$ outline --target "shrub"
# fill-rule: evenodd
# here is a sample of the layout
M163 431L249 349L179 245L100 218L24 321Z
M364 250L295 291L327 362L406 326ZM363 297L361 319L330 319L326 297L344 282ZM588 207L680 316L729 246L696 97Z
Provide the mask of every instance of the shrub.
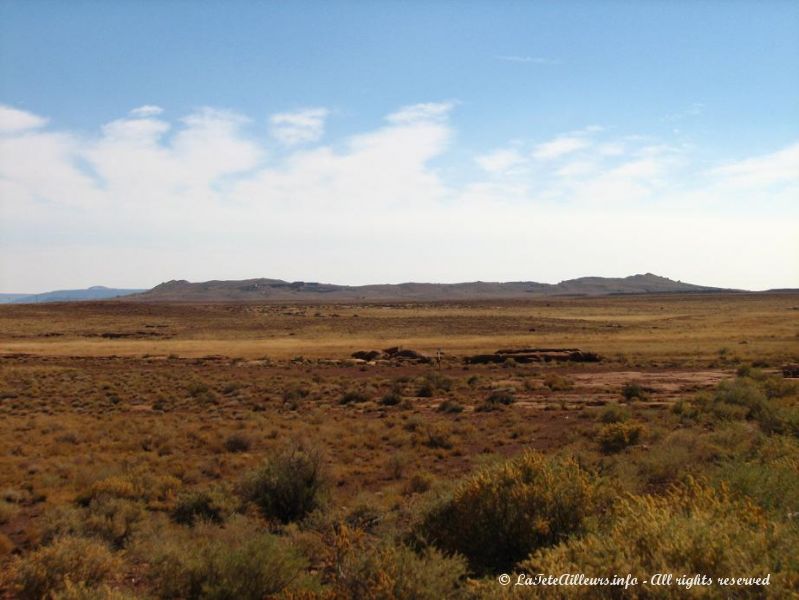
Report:
M43 519L42 540L46 542L66 536L95 537L117 548L123 548L127 543L148 515L142 501L104 496L91 501L89 505L83 507L57 506L46 512Z
M631 496L621 501L613 518L607 520L603 526L583 537L567 539L557 546L536 551L520 568L531 573L630 573L641 578L654 572L701 573L711 577L729 577L736 572L758 577L771 573L770 588L732 588L728 592L738 598L788 597L799 583L799 562L793 549L799 542L799 529L767 520L764 514L750 504L735 501L723 491L691 483L677 488L665 496ZM598 586L572 587L570 598L627 598L623 589ZM686 591L649 588L644 585L636 597L669 598L684 597ZM550 597L545 590L531 590L529 596ZM716 597L715 591L709 591L709 597Z
M452 380L444 376L437 372L430 372L425 375L423 380L417 391L417 396L422 397L433 397L438 392L446 392L450 390L452 386Z
M191 526L198 522L222 523L231 510L231 501L218 490L210 491L195 491L184 494L178 498L175 508L171 512L172 520L180 524Z
M639 442L643 429L642 425L635 423L622 423L619 422L607 424L601 427L598 434L598 439L601 450L606 453L615 453Z
M573 388L573 381L567 377L554 373L550 373L545 376L543 384L552 391L567 391Z
M103 585L96 587L91 587L84 584L75 584L67 579L64 589L52 595L52 600L139 600L138 597L123 591L111 589L107 585Z
M154 589L161 598L183 598L187 600L259 600L282 591L298 578L307 566L306 561L274 535L258 531L254 524L238 516L224 529L205 524L190 530L174 531L168 537L161 536L139 551L146 552Z
M431 474L424 472L416 472L405 484L403 491L405 495L408 495L424 493L431 489L435 480Z
M368 396L362 392L358 391L349 391L344 394L339 400L339 404L344 405L355 403L361 403L365 402L369 400Z
M447 553L460 553L467 558L472 569L480 573L505 571L540 547L556 544L566 536L582 532L595 507L596 485L573 459L546 459L541 454L528 452L516 459L484 470L465 480L448 496L438 501L423 516L416 529L416 535Z
M76 497L76 503L80 506L89 506L92 502L109 499L142 500L152 509L161 509L171 505L181 484L177 478L167 475L132 475L114 476L93 483L89 488Z
M512 392L508 391L495 391L485 398L482 404L475 409L478 412L489 412L499 410L515 402L515 398Z
M327 481L321 453L317 450L293 447L274 454L268 458L263 466L253 472L246 478L242 488L244 498L256 504L265 517L285 523L300 520L312 511L320 507L327 488Z
M423 442L425 446L436 449L439 448L446 449L450 449L454 446L449 432L441 426L433 424L429 426L425 429Z
M446 413L453 414L461 413L464 409L463 405L456 401L450 399L446 399L437 407L437 411Z
M104 544L89 539L74 537L64 537L55 541L50 545L39 548L18 560L15 566L16 592L21 600L38 600L48 597L65 587L67 580L75 584L83 584L87 586L95 586L108 578L117 571L121 563Z
M384 395L380 400L380 404L384 406L394 406L400 404L402 397L398 392L392 391Z
M796 385L790 382L786 384L780 378L766 377L757 380L746 377L740 377L734 380L721 381L712 394L701 394L695 398L693 404L696 411L707 418L724 421L739 420L755 420L766 434L789 434L799 436L799 410L795 404Z
M485 400L486 403L493 404L498 404L502 405L507 406L515 402L515 397L511 391L495 391L490 394Z
M799 505L799 440L786 436L773 436L766 439L750 460L740 457L724 463L715 475L715 479L727 486L732 493L755 502L762 507L780 517L794 513Z
M0 499L0 524L4 524L11 520L17 514L19 510L17 506L2 499Z
M251 446L251 440L246 436L242 434L232 434L225 439L224 446L228 452L245 452L250 450Z
M622 395L628 402L636 399L644 401L648 399L648 392L638 382L627 382L622 387Z
M615 403L604 406L599 415L599 421L606 424L615 423L621 423L630 419L630 411L625 407Z
M335 593L334 597L351 600L396 599L433 600L454 600L464 597L466 566L462 558L445 556L431 547L420 554L405 546L386 542L371 547L366 544L349 544L339 541L339 547L344 547L336 571L337 576L334 583ZM348 537L348 531L343 531L340 536Z

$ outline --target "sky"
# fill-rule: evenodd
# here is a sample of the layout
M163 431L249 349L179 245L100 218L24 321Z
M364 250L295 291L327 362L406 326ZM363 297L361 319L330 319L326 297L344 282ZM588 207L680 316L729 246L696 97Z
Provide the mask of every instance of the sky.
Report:
M693 283L743 289L799 287L799 3L786 1L641 1L543 2L407 0L287 2L142 0L86 1L0 0L0 292L33 292L98 285L144 289L170 279L206 280L263 277L348 284L477 281L558 281L581 276L621 276L649 272Z

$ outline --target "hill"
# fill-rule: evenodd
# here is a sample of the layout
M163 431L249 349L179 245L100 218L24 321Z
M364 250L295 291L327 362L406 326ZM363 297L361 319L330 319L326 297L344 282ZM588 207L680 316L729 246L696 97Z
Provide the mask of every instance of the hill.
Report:
M97 300L108 299L140 293L146 291L141 289L124 289L110 288L102 286L95 286L85 289L63 290L59 290L35 294L5 294L0 297L0 303L33 303Z
M441 301L511 299L560 295L595 296L618 294L679 293L710 293L730 290L689 284L648 273L619 278L587 277L563 281L557 284L530 282L475 282L448 284L420 283L384 284L353 286L298 281L294 282L272 279L253 279L233 281L211 281L196 283L180 280L165 282L146 292L132 296L126 300L145 301L224 302L251 301L324 302L347 301Z

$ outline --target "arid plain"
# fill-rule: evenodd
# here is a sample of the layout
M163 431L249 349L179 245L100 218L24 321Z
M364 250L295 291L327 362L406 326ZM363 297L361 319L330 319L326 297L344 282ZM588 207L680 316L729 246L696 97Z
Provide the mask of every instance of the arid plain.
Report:
M498 573L583 568L642 571L679 559L686 571L698 568L690 552L710 552L697 541L663 540L662 556L654 549L649 560L619 555L624 547L652 543L654 531L626 532L625 520L640 522L643 503L683 532L719 525L728 531L708 542L718 554L703 567L709 572L745 576L772 574L769 587L737 587L733 597L791 597L799 582L796 560L784 554L798 539L799 468L797 387L781 368L799 361L799 293L748 294L742 293L548 298L498 302L363 304L140 303L115 301L0 306L0 572L5 597L114 598L174 597L417 598L501 597L507 591L496 583ZM480 482L503 481L507 489L542 483L508 475L514 469L529 470L531 461L547 477L580 479L580 494L571 488L536 505L557 505L565 494L578 522L560 523L557 510L518 517L538 534L502 547L502 528L515 525L509 517L494 529L492 552L477 529L493 527ZM301 507L278 511L255 482L268 464L274 486L280 465L296 474L311 468ZM241 558L264 540L246 538L261 528L268 539L272 576ZM260 589L230 591L228 568L243 578L265 582ZM644 585L635 597L680 597L677 589L648 593ZM474 359L504 350L527 350L495 361ZM195 572L183 562L192 543L197 549ZM558 597L592 597L587 590L571 590ZM468 540L457 535L467 522L476 530ZM613 554L599 542L616 536ZM476 513L460 514L465 496ZM560 348L593 356L576 360Z

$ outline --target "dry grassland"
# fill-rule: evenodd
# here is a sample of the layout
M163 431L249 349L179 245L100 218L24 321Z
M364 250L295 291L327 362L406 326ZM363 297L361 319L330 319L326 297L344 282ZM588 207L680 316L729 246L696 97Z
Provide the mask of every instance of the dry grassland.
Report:
M0 306L0 563L7 574L0 583L7 598L62 594L62 598L229 597L179 585L183 580L152 557L154 539L180 541L193 530L180 517L198 494L210 495L214 509L204 538L214 540L246 518L289 546L298 578L272 591L305 598L498 597L495 567L510 568L533 550L542 552L555 542L538 540L509 564L472 554L456 540L425 550L419 532L441 532L433 510L421 525L416 518L462 478L533 449L553 460L572 455L590 477L604 480L618 498L624 492L661 498L690 476L713 488L724 480L757 505L772 525L796 531L796 522L784 516L798 510L799 484L785 485L781 478L799 474L797 394L777 368L799 360L799 294L719 295L547 299L505 303L381 305L195 305L110 302ZM246 492L247 477L289 447L316 456L324 476L324 499L303 518L283 523ZM430 596L401 592L354 592L353 582L340 576L348 551L379 547L381 560L429 571L436 561L460 560L444 593L427 581ZM83 575L31 583L37 561L69 562L69 547L55 558L45 555L51 548L88 539L113 567L97 577ZM601 354L601 362L465 365L464 356L508 347L576 348ZM351 352L400 346L443 358L438 365L395 360L371 364L350 359ZM768 459L769 452L787 465L767 483L747 479L751 465ZM767 564L784 591L799 581L796 568L786 563L781 569ZM365 582L388 566L350 565ZM719 398L732 379L742 386L741 399ZM593 535L590 523L557 540ZM772 404L752 410L755 392ZM536 564L558 565L555 556L539 555ZM238 597L263 597L267 586L250 596L239 590Z

